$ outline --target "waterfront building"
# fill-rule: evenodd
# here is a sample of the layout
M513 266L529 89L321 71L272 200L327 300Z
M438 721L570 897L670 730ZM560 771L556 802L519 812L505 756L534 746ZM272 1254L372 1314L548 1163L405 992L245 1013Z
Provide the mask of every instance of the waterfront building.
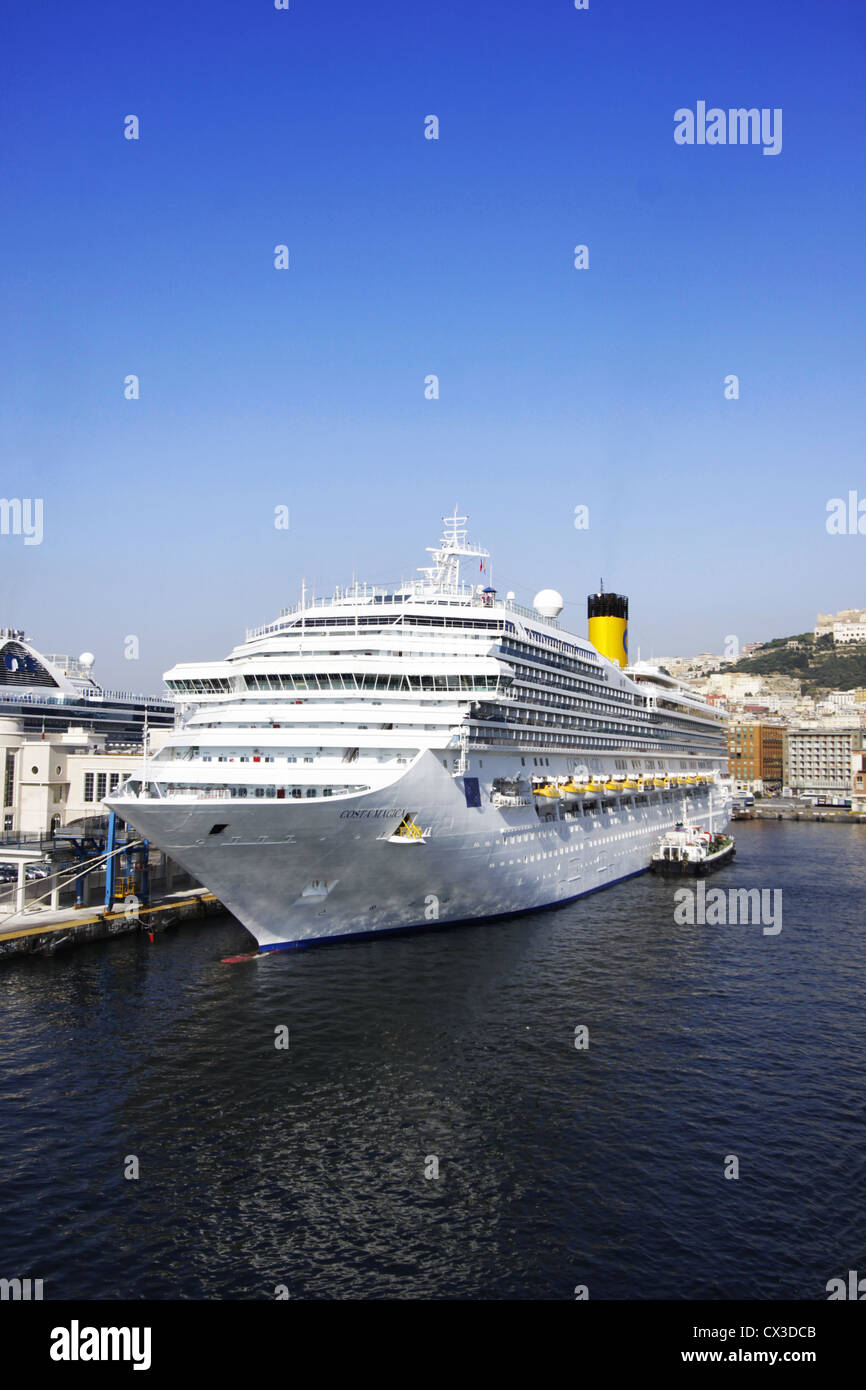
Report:
M863 812L866 811L866 748L862 747L853 751L851 756L852 790L852 810Z
M794 794L845 797L852 792L852 755L864 748L864 733L859 725L829 720L825 722L795 726L786 731L784 759L784 783Z
M736 791L776 791L781 789L783 782L784 729L783 724L754 720L732 720L728 732L730 774Z
M102 799L114 792L122 782L133 774L141 759L141 750L109 748L101 736L83 728L72 727L65 733L49 738L28 739L17 720L0 717L0 808L3 835L7 840L20 836L47 835L85 817L108 814ZM150 751L156 751L170 731L164 729L155 733L149 740Z

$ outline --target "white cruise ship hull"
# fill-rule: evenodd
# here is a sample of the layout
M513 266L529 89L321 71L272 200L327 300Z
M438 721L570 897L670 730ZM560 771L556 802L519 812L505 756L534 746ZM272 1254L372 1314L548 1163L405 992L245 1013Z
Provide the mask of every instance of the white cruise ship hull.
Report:
M648 869L660 835L682 819L723 828L730 816L730 799L724 782L639 793L627 792L602 799L541 808L553 818L541 819L530 795L527 806L496 806L491 796L492 780L521 773L519 757L486 754L478 777L481 805L469 805L463 777L450 775L434 752L427 751L404 773L384 787L358 795L302 800L109 799L109 804L139 832L207 886L255 938L261 951L303 946L311 943L510 915L564 903ZM407 813L428 833L419 840L389 839ZM550 775L568 775L567 760L550 758Z

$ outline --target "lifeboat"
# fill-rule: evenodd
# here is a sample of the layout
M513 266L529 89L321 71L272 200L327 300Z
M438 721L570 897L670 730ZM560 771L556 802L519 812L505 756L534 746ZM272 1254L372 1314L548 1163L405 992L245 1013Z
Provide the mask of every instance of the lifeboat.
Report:
M533 794L538 797L553 799L559 798L559 791L557 787L549 783L544 785L533 788Z
M668 779L664 777L655 777L651 780L651 784L656 788L660 788L665 789L668 785Z

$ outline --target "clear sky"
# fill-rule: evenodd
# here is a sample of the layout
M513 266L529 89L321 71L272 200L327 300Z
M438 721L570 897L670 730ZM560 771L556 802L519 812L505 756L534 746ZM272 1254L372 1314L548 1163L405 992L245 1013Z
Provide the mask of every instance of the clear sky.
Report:
M561 589L570 626L585 632L585 596L600 581L631 596L631 653L683 653L809 629L818 611L866 605L866 535L827 535L827 500L866 490L864 459L864 10L860 0L733 0L721 7L681 0L594 0L581 12L568 0L295 0L282 12L269 0L44 1L3 7L0 437L3 497L44 500L42 544L0 534L0 623L25 627L42 650L95 651L97 677L111 687L152 690L175 660L219 658L252 626L298 598L302 576L321 593L353 577L396 581L422 563L456 501L494 557L494 581L527 603L543 585ZM696 105L782 109L783 148L675 144L674 111ZM589 246L589 269L574 269L575 245ZM140 118L139 140L124 139L125 116ZM126 636L138 637L140 660L124 660ZM439 400L424 399L427 375L439 376ZM577 505L589 506L589 530L574 529ZM140 399L124 399L128 375L140 377ZM424 139L426 116L439 117L439 140ZM289 270L274 268L277 245L289 246ZM739 400L724 398L727 375L739 376ZM289 530L273 526L279 505L290 508Z

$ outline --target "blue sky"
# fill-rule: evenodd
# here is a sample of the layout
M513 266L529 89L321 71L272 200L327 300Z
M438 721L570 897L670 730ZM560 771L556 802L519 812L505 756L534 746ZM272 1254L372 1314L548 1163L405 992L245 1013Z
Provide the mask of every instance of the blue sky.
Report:
M544 585L561 589L570 625L585 632L585 596L599 581L630 594L632 653L720 650L727 633L743 642L810 628L817 610L866 605L866 535L828 536L826 501L866 487L864 460L864 13L859 4L737 0L727 5L544 2L293 0L287 13L262 0L48 3L8 8L3 22L6 77L0 99L4 161L0 272L0 440L3 496L44 499L43 544L0 535L0 622L26 627L42 650L95 651L96 673L108 686L151 690L175 660L218 658L252 626L298 598L302 576L322 593L353 575L383 583L413 572L456 501L494 557L494 580L526 602ZM673 111L702 101L721 107L783 108L783 148L676 146ZM573 269L575 244L590 246L589 270ZM290 270L274 269L274 246L290 246ZM123 660L126 635L139 637L140 661ZM123 139L126 115L140 117L140 140ZM123 398L127 374L140 376L140 400ZM589 530L573 528L576 505L589 505ZM440 140L424 139L426 115L439 116ZM290 507L290 530L273 527L276 506ZM439 376L440 399L425 400L424 378ZM725 400L724 378L739 376L740 399Z

